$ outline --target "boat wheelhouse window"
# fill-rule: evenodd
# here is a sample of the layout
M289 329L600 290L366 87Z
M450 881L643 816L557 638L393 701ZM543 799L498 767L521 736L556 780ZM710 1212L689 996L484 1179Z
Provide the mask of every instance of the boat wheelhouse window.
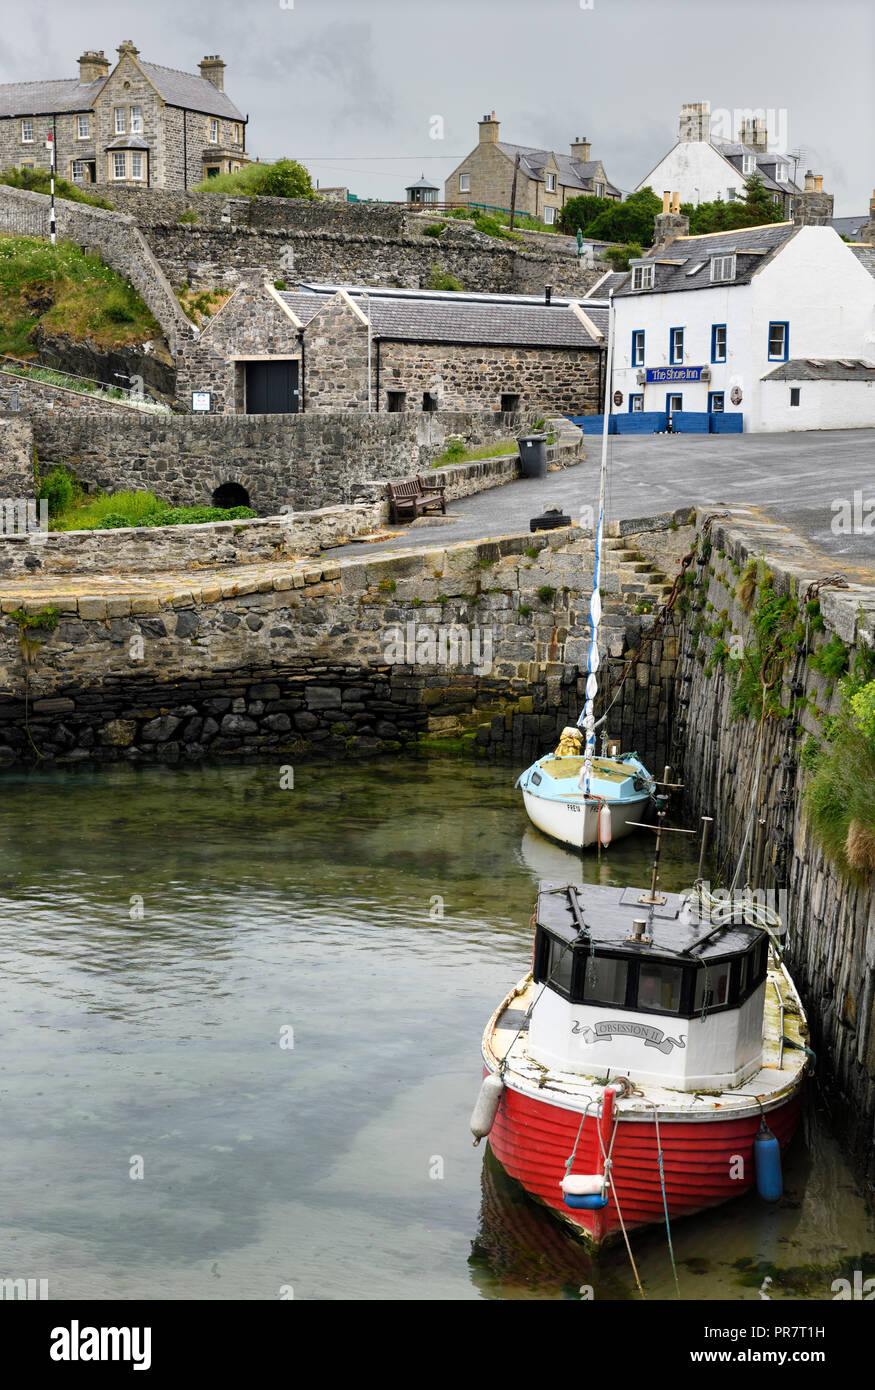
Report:
M722 962L710 967L704 967L697 972L696 983L693 1005L694 1013L702 1009L703 1003L706 1009L716 1008L726 1004L728 997L731 962Z
M597 956L592 958L586 955L584 969L583 998L585 1002L625 1005L627 990L628 962L621 959Z
M570 995L574 953L571 945L549 936L548 977L551 985L558 987L562 992Z
M638 1008L657 1010L664 1013L678 1013L681 1006L681 993L683 978L683 968L659 963L649 963L641 962L639 969L638 1000Z
M743 996L745 992L748 978L749 958L747 954L742 956L739 962L739 968L737 990L739 997Z

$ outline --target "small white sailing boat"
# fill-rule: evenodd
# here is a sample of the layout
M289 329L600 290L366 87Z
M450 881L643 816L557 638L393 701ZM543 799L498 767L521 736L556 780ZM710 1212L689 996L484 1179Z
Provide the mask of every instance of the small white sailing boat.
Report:
M611 297L608 312L608 335L599 504L592 591L590 601L590 640L585 705L577 726L564 728L557 750L540 758L522 774L515 785L522 789L524 805L532 822L546 834L573 847L582 849L594 844L607 845L613 839L629 834L655 796L656 783L635 753L611 757L596 757L594 703L598 690L597 674L600 664L598 641L601 616L601 577L607 469L607 453L613 346L613 306Z

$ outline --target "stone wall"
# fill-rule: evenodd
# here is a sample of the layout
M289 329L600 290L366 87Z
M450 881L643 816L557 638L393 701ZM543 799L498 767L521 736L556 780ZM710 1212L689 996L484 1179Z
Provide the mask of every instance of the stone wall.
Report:
M713 522L707 565L697 567L702 586L691 591L692 604L682 636L678 679L688 713L677 759L683 770L690 812L715 816L717 860L731 877L752 805L756 805L749 870L752 887L786 891L789 965L806 1004L821 1071L836 1079L830 1093L842 1115L852 1148L872 1175L875 1169L875 884L849 884L825 857L806 823L802 794L807 776L798 758L808 736L823 740L823 730L814 710L833 716L841 704L839 687L810 667L803 651L793 672L788 666L780 689L784 706L794 704L788 681L800 681L792 719L766 720L760 747L758 719L730 719L731 683L721 662L708 664L718 639L704 630L693 640L694 625L725 622L724 642L734 634L747 644L751 635L750 623L733 592L748 560L762 557L775 577L776 592L804 597L809 584L832 573L835 564L808 550L783 527L759 523L753 516L735 516ZM826 632L808 637L810 650L837 634L849 647L852 659L860 641L871 643L875 625L875 583L851 582L848 589L826 587L818 594ZM759 789L754 798L754 767L761 766ZM738 882L743 885L749 873L745 867Z
M383 409L388 390L408 392L408 409L420 408L423 391L434 392L443 409L469 410L485 406L500 407L502 393L518 393L523 409L554 411L573 415L596 412L599 404L600 350L512 347L500 348L460 345L438 345L386 342L379 344L380 394Z
M159 324L171 350L174 354L181 339L194 335L194 327L185 316L158 261L132 218L85 204L55 199L57 237L74 242L86 250L99 253L105 263L132 284ZM48 236L48 216L50 201L49 196L0 185L0 232L32 236L35 218L44 218L42 235Z
M0 588L2 613L56 609L60 619L54 631L30 629L35 646L26 660L15 622L4 616L0 633L0 764L31 759L34 744L44 758L60 762L129 760L174 762L221 755L290 757L393 749L421 734L461 737L473 748L525 762L553 745L562 725L576 719L583 701L592 540L573 527L566 530L333 562L268 567L134 584L109 579L74 590ZM615 710L611 734L620 733L656 766L662 758L673 661L671 643L654 643ZM605 583L606 685L621 671L623 657L653 619L635 616L620 599L622 585L636 576L626 563L609 566ZM416 643L434 638L435 647L424 652Z
M7 498L18 500L32 498L34 493L33 431L28 419L16 414L0 415L0 504ZM0 411L4 408L0 401Z
M30 416L41 469L64 462L90 490L150 489L174 505L210 505L214 491L225 482L238 483L247 490L252 507L265 517L289 507L301 511L351 502L362 486L380 480L402 479L429 468L445 448L450 436L459 435L468 447L518 435L526 426L526 415L487 412L337 415L309 413L289 416L158 416L126 407L83 406L76 410L34 410Z

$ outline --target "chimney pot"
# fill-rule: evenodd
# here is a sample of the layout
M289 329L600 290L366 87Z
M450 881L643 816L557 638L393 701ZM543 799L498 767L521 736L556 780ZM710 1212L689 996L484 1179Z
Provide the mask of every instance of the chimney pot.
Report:
M552 291L552 286L548 285L545 288L545 305L551 305Z
M823 175L818 175L814 177L814 190L818 192L822 191Z
M670 205L671 195L670 191L666 190L663 193L663 209L662 207L663 214L667 214L670 210Z

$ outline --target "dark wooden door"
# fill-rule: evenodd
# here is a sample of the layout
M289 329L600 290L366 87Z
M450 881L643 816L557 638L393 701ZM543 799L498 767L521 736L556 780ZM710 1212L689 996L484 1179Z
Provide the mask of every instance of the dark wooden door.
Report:
M246 363L246 412L251 414L297 413L298 409L298 361L280 360L276 361L255 361Z

